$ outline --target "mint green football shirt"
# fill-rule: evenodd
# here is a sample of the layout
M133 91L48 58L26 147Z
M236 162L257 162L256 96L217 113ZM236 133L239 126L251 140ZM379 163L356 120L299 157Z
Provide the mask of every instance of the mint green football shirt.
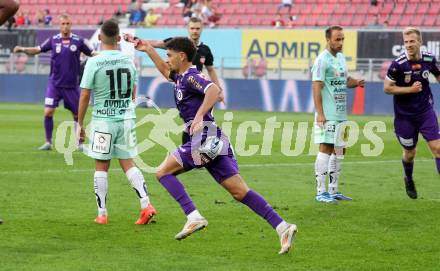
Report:
M137 72L134 64L131 58L127 55L117 50L103 50L96 56L89 58L85 66L83 76L81 82L80 87L84 89L90 89L93 94L94 100L92 118L97 120L116 121L131 119L136 119L135 106L132 100L133 92L137 84L138 78Z
M328 50L325 50L319 54L314 63L312 70L312 81L320 81L324 83L324 86L321 92L323 109L325 117L328 120L342 121L347 119L346 98L347 100L347 69L345 57L342 53L337 53L336 57L331 54Z

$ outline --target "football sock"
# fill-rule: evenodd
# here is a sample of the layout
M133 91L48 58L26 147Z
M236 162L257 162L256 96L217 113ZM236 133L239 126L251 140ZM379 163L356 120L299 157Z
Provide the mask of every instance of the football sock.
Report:
M276 230L279 236L281 236L282 233L286 230L289 225L287 222L283 221L276 227Z
M435 158L436 164L437 169L439 174L440 174L440 158Z
M180 205L185 214L188 215L193 212L196 208L192 201L190 197L185 190L185 189L181 182L173 175L169 174L169 175L162 176L159 180L160 182L169 193Z
M188 220L199 220L203 218L203 217L199 212L197 209L191 212L191 213L187 215Z
M141 209L143 209L147 207L150 202L149 199L144 178L140 170L136 167L133 167L128 170L127 169L126 175L131 185L136 192L140 200Z
M45 134L46 138L46 142L52 143L52 139L53 123L53 117L51 116L52 117L45 116L44 119Z
M98 215L107 215L106 203L106 199L108 188L108 173L104 171L95 171L94 178L94 191L96 196L96 200L98 208Z
M407 162L403 160L402 161L403 166L404 170L404 173L406 177L410 180L412 180L413 176L412 177L413 173L414 162ZM437 166L438 168L438 164L437 162Z
M329 178L329 185L328 190L330 194L334 194L338 192L338 182L341 169L341 159L338 159L336 154L333 153L330 157L329 160L328 172Z
M315 164L315 173L317 185L317 193L318 195L322 193L326 192L326 177L329 165L329 163L330 155L329 155L325 153L319 152L316 159Z
M267 221L274 229L280 224L283 220L273 208L268 204L264 198L253 190L249 190L245 196L240 202L246 205L252 210Z

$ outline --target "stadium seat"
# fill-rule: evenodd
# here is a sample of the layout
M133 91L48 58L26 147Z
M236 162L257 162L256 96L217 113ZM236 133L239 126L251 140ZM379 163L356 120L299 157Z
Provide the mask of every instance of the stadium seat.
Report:
M425 16L423 24L428 27L434 26L437 16L432 15L428 15L426 16Z
M416 14L425 14L427 13L429 8L429 4L425 3L420 3L417 8L416 10Z

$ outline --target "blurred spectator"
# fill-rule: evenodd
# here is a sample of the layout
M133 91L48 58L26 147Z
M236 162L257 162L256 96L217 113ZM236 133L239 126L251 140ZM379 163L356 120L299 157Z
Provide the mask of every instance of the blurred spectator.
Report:
M205 23L209 25L209 27L213 27L217 26L217 22L221 19L221 14L217 12L215 8L212 5L212 0L206 0L206 2L201 11L202 15L202 18Z
M14 26L15 29L16 25L16 20L14 16L13 16L9 17L9 18L6 23L7 30L10 31L11 31Z
M26 13L25 11L25 24L28 26L32 25L32 20L30 18L30 14L28 10Z
M151 27L156 25L158 20L159 20L162 15L160 14L156 14L154 10L155 9L150 8L147 12L147 15L145 17L144 23L146 27Z
M48 26L52 24L52 19L53 19L51 15L50 16L50 12L49 9L47 9L45 10L44 21L44 25Z
M36 14L36 16L35 20L37 25L43 25L44 23L44 12L40 10L38 10Z
M296 25L296 21L297 17L294 15L290 16L289 17L289 21L287 22L287 26L290 28L294 28Z
M174 6L182 8L186 6L188 3L189 2L191 1L188 0L180 0L179 3L178 3Z
M371 7L372 6L377 6L378 5L378 1L376 0L370 0Z
M280 13L280 10L285 7L289 8L288 9L288 13L290 14L292 6L292 0L282 0L280 5L278 7L278 13Z
M137 8L131 12L129 19L130 25L140 25L144 21L146 13L145 12L142 8L142 3L140 2L137 3Z
M19 26L24 26L26 25L26 21L23 11L19 11L17 14L16 19L16 25Z
M263 58L261 58L255 69L255 75L257 78L261 78L265 76L267 72L267 60Z
M202 12L203 4L200 2L203 0L189 0L183 10L183 15L185 23L188 23L190 19L190 18L195 17L201 19L202 19Z
M282 18L281 14L278 14L275 20L272 21L271 24L274 28L281 28L285 26L286 24L284 20Z

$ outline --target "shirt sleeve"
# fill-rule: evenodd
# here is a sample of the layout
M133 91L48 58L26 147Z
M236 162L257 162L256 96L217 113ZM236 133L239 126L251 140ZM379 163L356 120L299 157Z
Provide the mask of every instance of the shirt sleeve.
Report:
M80 51L86 55L89 56L91 56L92 52L94 51L91 45L86 40L82 39L81 42Z
M47 38L49 39L46 39L43 43L39 45L39 47L41 51L42 52L46 52L52 50L52 45L51 38Z
M85 66L83 76L81 81L80 86L82 89L88 89L93 90L94 88L94 80L95 74L94 61L90 61L94 58L92 58L88 60Z
M387 72L386 79L387 79L393 82L397 82L396 81L399 75L399 67L397 62L395 61L393 61L390 66Z
M207 53L204 65L207 66L213 66L214 64L214 58L212 53L209 47L207 47L207 49L208 55Z
M327 65L326 61L322 58L317 58L312 68L312 81L320 81L324 82L325 81L325 77L327 66Z
M432 63L432 67L431 70L430 70L433 75L437 77L438 76L440 75L440 72L438 64L435 56L434 55Z
M209 87L213 84L209 79L207 79L205 75L201 73L197 74L191 74L186 77L186 83L191 91L200 94L204 94Z

